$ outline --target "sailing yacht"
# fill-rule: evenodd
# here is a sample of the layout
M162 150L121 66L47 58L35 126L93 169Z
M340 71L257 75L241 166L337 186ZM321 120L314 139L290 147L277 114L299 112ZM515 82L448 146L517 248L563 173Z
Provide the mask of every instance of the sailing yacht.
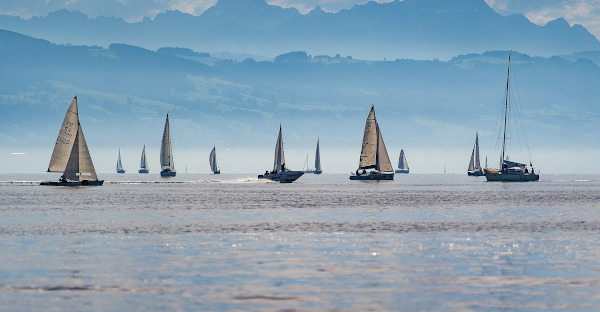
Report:
M305 173L302 171L292 171L288 169L285 165L285 160L283 144L282 135L281 124L280 126L279 133L275 148L275 155L273 169L272 171L266 171L264 174L258 175L258 179L268 179L273 181L277 181L281 183L289 183L293 182L302 176Z
M367 118L364 131L362 147L359 164L359 167L356 172L351 174L350 180L393 180L394 176L394 171L385 146L380 129L377 122L373 105ZM367 171L367 169L372 169L374 170Z
M398 168L395 172L396 173L408 174L409 172L409 167L403 149L402 149L400 153L399 159Z
M526 164L510 161L506 152L507 120L509 117L508 113L510 92L509 87L511 59L511 53L509 53L508 62L508 69L506 86L504 112L504 123L503 142L500 163L500 169L490 169L486 168L484 172L487 181L508 182L516 182L539 181L539 174L535 174L532 163L530 162L531 171L529 171Z
M120 148L119 150L118 157L116 167L116 171L117 173L124 174L125 172L122 165L120 153Z
M309 169L308 166L308 154L307 156L305 164L306 170L304 170L304 174L305 173L322 174L320 158L319 139L318 137L318 139L316 149L314 168L315 169Z
M476 131L476 138L469 164L468 171L468 176L483 176L484 174L480 164L479 149L478 134Z
M161 171L160 173L161 177L172 177L176 176L176 171L174 168L173 155L172 151L170 131L169 122L169 117L168 113L167 113L161 146L160 160L161 166Z
M141 156L140 164L140 168L138 171L140 174L145 173L149 173L149 169L146 156L145 145L144 145Z
M70 105L67 111L62 125L58 135L47 172L62 172L63 174L59 181L43 181L40 185L63 186L98 186L103 184L104 180L98 180L87 145L78 116L78 109L77 96L75 96Z
M216 147L214 146L210 154L209 158L209 162L211 169L211 170L213 173L214 174L220 174L220 170L217 165L216 152Z

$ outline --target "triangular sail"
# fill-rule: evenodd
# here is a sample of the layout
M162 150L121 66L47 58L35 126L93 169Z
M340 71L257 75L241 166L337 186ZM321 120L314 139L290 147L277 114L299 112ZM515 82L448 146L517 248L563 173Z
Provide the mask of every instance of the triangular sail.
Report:
M284 149L283 146L282 133L281 126L280 124L280 128L275 150L274 166L273 170L277 172L283 171L282 167L285 163Z
M174 168L173 157L172 153L171 140L169 124L169 117L167 113L163 135L161 146L160 161L162 170L168 169L173 170Z
M69 159L64 172L64 177L69 180L74 181L81 181L86 180L90 181L97 180L97 177L91 158L83 132L80 124L78 122L78 129L73 147L70 154Z
M145 145L144 145L141 157L140 165L140 169L147 169L148 167L147 162L145 149Z
M374 105L372 107L366 121L363 138L361 153L360 158L359 169L368 169L376 167L377 157L377 147L378 139L377 128L377 124L375 116Z
M217 171L217 167L216 152L216 147L213 147L209 157L209 162L211 169L211 170L213 173Z
M320 153L319 146L319 139L318 139L316 148L315 165L315 170L317 171L321 171Z
M378 140L377 149L377 162L376 169L383 172L393 172L393 168L386 149L381 132L379 128L378 123L376 127L377 129Z
M118 158L116 168L117 171L123 170L122 162L121 161L120 150L119 148Z
M469 165L468 170L469 171L471 171L475 170L475 155L474 157L475 153L475 146L472 151L472 155L471 156Z
M478 133L476 132L475 150L475 165L474 169L477 170L481 170L480 160L479 151Z
M74 97L67 111L62 125L58 135L47 172L64 172L68 162L71 151L74 145L79 126L78 119L78 110L77 97Z
M398 169L404 170L408 170L409 168L403 149L402 148L399 158Z

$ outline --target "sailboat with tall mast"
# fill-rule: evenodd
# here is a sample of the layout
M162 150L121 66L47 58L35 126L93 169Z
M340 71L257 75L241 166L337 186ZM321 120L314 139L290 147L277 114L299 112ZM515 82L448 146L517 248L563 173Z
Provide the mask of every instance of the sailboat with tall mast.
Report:
M480 164L479 147L478 137L478 133L476 131L476 137L475 142L469 164L467 174L468 172L468 176L483 176L484 174Z
M78 116L78 109L77 96L75 96L70 105L67 111L62 125L58 135L47 172L62 172L63 174L59 181L43 181L40 185L63 186L98 186L103 184L104 180L98 180L81 126Z
M351 174L350 180L393 180L394 176L394 171L385 146L381 132L376 119L374 105L373 105L366 120L363 138L362 147L359 163L359 167L356 172ZM368 171L367 169L373 169Z
M529 171L526 164L510 161L506 150L507 128L510 92L510 83L511 54L509 51L508 64L508 69L506 87L504 109L504 121L503 142L500 161L500 169L490 169L486 168L484 172L487 181L502 182L516 182L539 181L539 174L535 174L531 160L530 163L531 171Z
M124 174L125 173L125 169L123 169L122 162L121 163L120 149L119 149L117 162L116 165L116 172L120 174Z
M305 168L304 173L322 174L321 164L320 157L319 138L318 139L316 147L316 152L315 156L314 169L309 169L308 160L308 153L305 164L306 170Z
M410 170L406 159L404 151L403 152L403 148L400 153L399 159L398 168L395 172L395 173L408 174Z
M149 173L149 169L147 160L146 156L145 145L144 145L141 156L140 165L140 169L137 171L141 174L145 173Z
M273 181L277 181L281 183L289 183L293 182L302 176L305 173L302 171L292 171L287 168L285 164L285 159L281 125L280 126L279 133L275 148L275 155L273 169L272 171L266 171L264 174L258 175L258 179L268 179Z
M209 159L209 163L211 168L211 172L214 174L220 174L220 170L217 165L216 152L216 146L214 146L210 154Z
M161 177L172 177L176 176L176 171L174 168L173 156L171 142L170 130L169 121L169 117L168 113L167 113L161 146L160 160L161 166L161 171L160 173Z

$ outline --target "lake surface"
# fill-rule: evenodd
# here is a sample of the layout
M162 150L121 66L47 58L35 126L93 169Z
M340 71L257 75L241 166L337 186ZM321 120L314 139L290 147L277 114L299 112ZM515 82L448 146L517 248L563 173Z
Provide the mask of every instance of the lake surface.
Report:
M306 175L291 185L256 180L256 175L185 175L163 180L155 172L147 175L131 174L101 174L105 186L77 188L38 186L39 181L58 178L53 175L0 175L0 311L421 311L425 310L462 311L600 310L600 175L542 175L539 183L494 183L464 175L396 175L395 182L350 182L347 175Z

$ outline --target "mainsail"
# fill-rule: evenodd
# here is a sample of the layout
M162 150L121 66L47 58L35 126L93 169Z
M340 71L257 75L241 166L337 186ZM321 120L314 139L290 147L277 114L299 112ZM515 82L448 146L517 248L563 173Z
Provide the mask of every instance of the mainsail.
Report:
M320 153L319 146L319 140L318 138L316 150L315 163L315 171L321 171Z
M117 173L118 172L123 170L122 162L121 161L120 150L119 148L118 158L116 166Z
M144 145L141 157L140 165L140 169L148 169L147 159L146 158L145 145Z
M375 116L374 106L373 105L367 118L363 138L362 148L360 158L359 169L375 169L379 171L388 172L393 171L391 163Z
M409 170L409 166L408 166L404 151L402 148L399 158L398 169L401 170Z
M48 172L63 172L64 178L71 181L98 180L85 139L78 117L77 97L74 98L67 112L57 139L48 169Z
M479 151L478 134L476 131L476 138L470 161L468 171L477 171L481 170Z
M163 135L161 146L160 161L162 170L168 169L170 170L174 170L173 154L172 153L171 140L169 124L169 117L167 113Z
M213 173L217 171L218 170L217 168L216 151L216 147L213 147L209 157L209 162L211 169L211 170Z
M280 124L280 128L275 150L274 166L273 170L277 172L284 171L283 165L285 164L284 147L283 149L282 133L281 126Z

